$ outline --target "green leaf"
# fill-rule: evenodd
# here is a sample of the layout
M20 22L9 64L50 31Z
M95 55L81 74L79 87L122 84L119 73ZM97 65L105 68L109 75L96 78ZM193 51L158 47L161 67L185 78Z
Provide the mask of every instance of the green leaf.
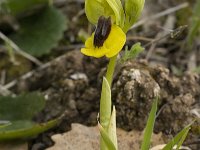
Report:
M150 147L151 136L152 136L154 125L156 117L157 106L158 100L158 96L154 101L150 112L146 127L145 128L144 133L144 137L142 143L141 150L148 150Z
M104 129L105 127L107 130L110 121L111 113L111 92L109 84L106 78L104 77L103 76L102 90L100 104L100 122Z
M100 131L101 137L102 137L104 142L106 145L108 149L109 150L117 150L115 146L111 140L105 129L99 124L98 125Z
M100 103L100 122L104 129L105 128L107 131L110 122L111 112L111 93L110 86L106 78L104 76L103 78L102 89ZM101 149L105 149L106 146L104 142L102 141L104 141L101 136L101 140L100 145Z
M64 30L66 29L66 20L64 15L54 7L47 7L42 11L34 15L25 18L21 20L20 21L20 30L15 35L11 36L11 39L23 50L35 56L40 56L44 54L49 53L51 49L57 45L59 40L62 38Z
M0 97L0 119L3 120L11 121L20 120L29 120L40 111L44 108L45 102L43 96L38 93L34 92L34 93L27 94L23 94L19 96L15 97L9 97L11 96L4 97Z
M20 0L20 3L19 0L3 0L3 2L0 2L0 9L2 6L3 11L4 11L13 15L18 15L23 13L27 11L29 11L34 8L38 7L39 5L48 4L48 0Z
M164 150L170 150L176 145L177 145L177 149L176 147L177 150L183 143L190 129L191 124L189 125L182 130L170 141L168 143L163 149Z
M24 94L14 97L9 96L5 97L0 97L0 141L15 139L32 137L53 127L58 123L59 119L52 120L48 122L44 123L36 123L32 122L32 118L40 111L44 108L45 103L45 99L44 98L41 94L35 92L27 94Z
M116 150L118 149L117 141L116 126L116 113L115 106L113 106L112 115L111 116L109 125L108 130L108 134L111 140L115 146Z
M10 140L15 139L24 138L22 139L32 137L49 129L57 125L58 124L58 120L52 120L48 122L44 123L37 124L32 122L32 121L25 120L22 120L18 121L14 121L9 125L3 128L0 128L0 141Z
M179 142L178 141L176 150L180 150L179 149L182 145L186 138L190 129L189 127L189 131L188 129L183 135Z
M133 59L137 57L144 49L141 45L141 43L137 42L139 43L134 44L129 51L127 47L126 47L124 56L123 56L121 60L123 61L121 62L124 62L130 59Z
M0 133L4 132L13 131L21 129L26 129L32 127L34 123L31 121L23 120L19 120L21 121L12 121L10 124L3 128L0 128Z

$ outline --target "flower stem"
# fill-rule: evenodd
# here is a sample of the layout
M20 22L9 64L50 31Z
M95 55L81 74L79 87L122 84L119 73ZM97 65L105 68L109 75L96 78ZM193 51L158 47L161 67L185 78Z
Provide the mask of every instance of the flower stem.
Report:
M111 86L114 72L115 68L116 60L117 59L117 55L111 58L110 59L107 69L106 76L106 80L105 78L103 79L101 95L100 104L100 122L103 128L107 129L110 119L111 113L112 102L111 99Z
M111 109L112 105L111 98L111 88L113 77L114 72L117 58L117 54L116 56L111 57L109 63L107 67L106 78L106 80L104 77L102 85L102 90L100 102L100 123L104 129L108 132L108 127L110 122L111 116ZM107 150L107 147L104 142L101 136L100 145L100 149L103 150Z
M109 63L107 67L106 78L111 88L113 77L113 76L115 68L117 57L117 55L116 55L112 57L111 56Z

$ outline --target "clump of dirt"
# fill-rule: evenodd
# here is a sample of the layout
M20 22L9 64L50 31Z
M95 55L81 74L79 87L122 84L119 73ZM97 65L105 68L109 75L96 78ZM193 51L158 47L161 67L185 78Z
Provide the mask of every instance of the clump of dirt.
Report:
M154 78L159 85L161 89L161 97L162 105L161 103L162 109L156 123L156 129L160 129L161 131L165 131L165 133L176 133L182 129L182 128L190 123L191 123L194 118L193 114L191 112L192 109L197 108L199 107L200 91L200 76L196 74L186 73L182 76L178 78L179 77L172 76L167 69L160 67L158 67L153 70L151 70L152 77Z
M113 83L112 96L113 102L117 110L117 126L127 130L131 130L135 129L140 131L144 129L152 103L156 96L159 96L159 103L158 107L159 111L155 126L155 132L162 132L165 134L173 135L190 123L191 123L194 117L191 112L192 109L196 107L199 102L200 96L200 77L199 75L187 73L181 77L177 77L170 74L169 70L160 66L152 67L143 62L128 61L119 68L117 68L118 72L115 76ZM99 110L99 103L101 88L101 78L107 63L107 59L97 59L85 57L78 51L71 51L63 56L53 61L46 67L40 69L33 72L32 76L25 79L20 79L17 86L15 87L15 91L19 92L27 90L28 91L33 91L38 90L42 91L46 99L46 106L42 113L35 119L39 121L45 121L59 116L64 113L66 117L61 124L55 130L51 131L51 135L59 132L64 132L70 129L71 123L79 123L87 125L96 125L97 121L96 120ZM42 139L38 138L35 143Z
M121 70L118 74L114 83L113 92L113 98L116 102L117 116L118 124L119 126L128 130L135 129L135 128L140 130L144 129L148 116L148 114L151 108L151 104L155 97L159 95L159 104L158 108L160 109L156 123L155 132L173 133L172 134L176 133L190 123L191 123L194 117L191 111L195 106L194 106L198 101L200 97L200 77L195 74L186 74L179 78L169 74L169 70L160 66L154 67L149 67L146 63L141 63L130 61L125 63Z
M200 80L199 76L195 74L186 74L180 78L170 75L169 70L160 66L156 67L149 67L147 64L130 61L125 64L120 70L121 70L117 77L117 79L114 84L113 91L113 100L116 100L116 106L119 126L127 129L128 130L135 128L142 130L145 126L149 111L150 111L152 102L156 96L160 96L159 104L159 108L161 108L156 124L156 128L155 128L157 132L161 131L167 133L171 132L172 133L176 133L191 122L194 118L191 111L196 103L200 103L198 102L200 95L200 85L199 87Z
M143 130L146 124L147 120L152 104L153 100L158 96L159 97L158 112L154 130L157 133L161 132L168 136L168 138L171 138L186 126L193 122L196 116L192 112L195 108L199 109L200 89L200 76L196 74L186 73L181 77L177 77L171 74L170 74L169 70L160 66L154 67L149 67L146 63L142 62L129 61L124 64L116 77L113 88L113 99L115 102L117 113L117 122L118 126L124 129L129 130L135 129L139 130ZM192 143L194 141L198 139L198 135L191 134L187 140L188 143ZM193 147L194 150L199 148Z
M35 119L41 121L45 121L59 116L65 112L66 117L64 125L57 130L64 130L69 129L71 122L81 122L85 124L96 125L96 117L99 109L100 87L101 86L100 82L98 87L96 83L100 69L106 65L106 61L104 58L102 62L102 60L86 58L78 51L72 51L52 62L44 68L39 69L34 72L31 77L26 78L22 78L18 80L18 84L14 87L14 91L18 93L22 91L31 91L40 90L44 95L46 99L46 106L43 112Z
M152 77L147 69L144 65L133 62L127 62L120 70L119 74L117 75L116 80L114 83L113 90L113 99L115 102L117 113L117 121L119 126L128 130L134 129L143 130L145 126L152 104L152 103L156 96L159 96L160 88L158 84Z

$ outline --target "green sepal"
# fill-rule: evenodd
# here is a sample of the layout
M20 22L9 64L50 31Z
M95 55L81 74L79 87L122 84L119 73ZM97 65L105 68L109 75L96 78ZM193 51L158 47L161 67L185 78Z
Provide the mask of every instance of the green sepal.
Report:
M85 3L85 12L88 19L92 24L97 24L98 20L98 19L104 12L104 6L103 8L102 3L101 1L93 0L86 0Z
M115 15L113 11L106 1L107 0L86 0L85 3L85 12L87 17L89 21L90 22L95 25L96 25L100 16L104 16L107 17L111 16L112 20L115 21L113 20Z
M85 3L85 9L86 15L88 19L92 24L96 25L100 16L109 17L111 17L113 23L114 23L118 25L122 28L124 25L125 16L124 11L122 4L120 0L86 0Z
M123 7L120 0L106 0L109 5L113 11L115 15L116 24L120 26L121 27L123 27L124 23L124 14Z

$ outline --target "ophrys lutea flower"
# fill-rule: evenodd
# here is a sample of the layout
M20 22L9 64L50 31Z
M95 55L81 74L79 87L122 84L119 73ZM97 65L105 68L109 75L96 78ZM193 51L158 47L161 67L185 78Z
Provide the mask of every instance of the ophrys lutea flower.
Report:
M90 56L98 58L104 56L108 57L109 58L114 56L118 54L122 49L124 45L126 40L126 36L125 34L120 27L116 25L111 23L111 18L106 18L102 16L101 16L98 21L97 27L94 33L86 40L85 44L85 48L82 48L81 51L84 54L88 56Z

